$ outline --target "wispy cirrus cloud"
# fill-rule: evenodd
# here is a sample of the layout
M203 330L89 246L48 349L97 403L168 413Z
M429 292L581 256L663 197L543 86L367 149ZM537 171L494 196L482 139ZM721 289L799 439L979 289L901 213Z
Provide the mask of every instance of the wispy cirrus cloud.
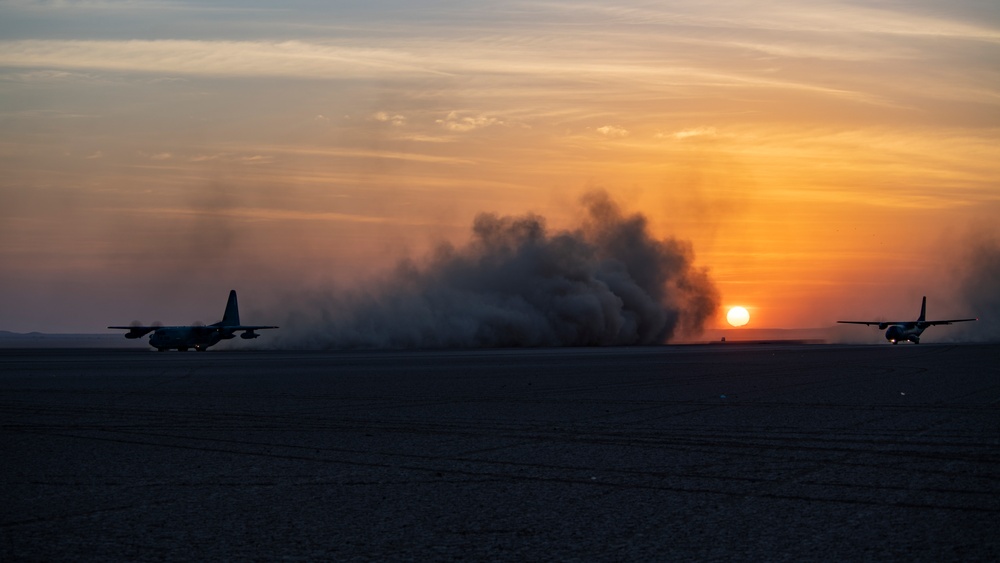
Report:
M943 18L940 9L936 15L927 7L914 2L905 12L887 5L847 3L834 0L792 3L781 1L749 2L731 0L709 4L702 2L674 2L661 6L643 5L639 6L615 5L593 2L550 2L543 4L554 11L571 9L580 19L585 14L595 14L610 25L663 25L686 28L711 28L806 33L868 33L882 35L926 36L1000 42L1000 28L985 21L959 15Z
M451 111L445 118L436 120L436 123L453 132L464 133L496 125L502 125L505 123L499 118L486 115L472 115L457 111Z
M289 41L275 42L259 41L137 40L119 41L23 40L0 42L0 65L12 67L68 69L93 69L161 74L183 74L213 76L281 76L305 78L336 78L344 75L375 74L388 72L410 74L443 74L411 54L398 50Z
M595 129L597 133L605 137L612 138L623 138L629 136L629 131L623 127L612 125L605 125Z
M406 125L407 119L403 114L395 114L383 111L380 111L375 113L372 117L375 121L386 123L399 127Z
M655 138L665 138L669 139L682 140L695 137L715 137L718 133L715 127L698 127L694 128L681 130L670 133L657 133Z

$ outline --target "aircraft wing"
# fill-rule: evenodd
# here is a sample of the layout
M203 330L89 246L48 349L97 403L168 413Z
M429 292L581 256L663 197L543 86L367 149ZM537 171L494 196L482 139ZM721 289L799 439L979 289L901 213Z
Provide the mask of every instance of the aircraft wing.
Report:
M162 327L163 326L149 326L134 325L130 326L109 326L108 329L121 329L130 331L125 336L126 338L133 339L139 338Z
M213 325L190 325L178 326L156 325L151 326L137 325L132 325L130 326L108 326L107 329L120 329L141 332L143 331L147 333L159 329L179 329L183 328L206 329L211 329L218 328ZM244 329L248 327L240 327Z
M913 323L913 321L837 321L837 323L848 324L876 325L903 325Z
M211 328L218 330L223 339L232 339L237 331L243 331L240 337L247 340L254 339L260 336L254 330L267 329L275 329L280 327L275 326L253 325L239 325L213 325Z
M127 326L108 326L107 329L120 329L125 330L142 335L163 328L181 328L204 329L212 330L223 329L230 331L266 329L275 329L280 327L274 326L250 325L240 325L224 326L216 324L212 325L194 325L183 327L167 327L162 325L150 326L135 325Z
M972 318L970 319L965 319L943 320L927 321L923 321L923 324L928 326L941 325L947 325L958 322L962 322L977 321L979 318Z

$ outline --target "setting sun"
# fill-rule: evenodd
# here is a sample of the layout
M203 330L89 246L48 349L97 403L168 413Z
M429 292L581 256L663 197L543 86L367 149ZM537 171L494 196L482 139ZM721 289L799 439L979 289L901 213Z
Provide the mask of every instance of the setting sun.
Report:
M727 320L729 324L735 327L739 327L747 324L750 318L749 313L744 307L731 307L727 314Z

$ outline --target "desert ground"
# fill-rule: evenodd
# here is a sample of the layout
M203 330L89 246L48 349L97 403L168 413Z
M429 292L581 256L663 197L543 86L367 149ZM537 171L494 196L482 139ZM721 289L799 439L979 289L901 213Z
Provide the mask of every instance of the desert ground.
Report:
M623 348L450 351L289 352L263 351L156 352L145 349L0 349L0 559L7 561L110 560L566 560L611 561L696 559L997 561L1000 555L1000 345L785 345L772 343Z

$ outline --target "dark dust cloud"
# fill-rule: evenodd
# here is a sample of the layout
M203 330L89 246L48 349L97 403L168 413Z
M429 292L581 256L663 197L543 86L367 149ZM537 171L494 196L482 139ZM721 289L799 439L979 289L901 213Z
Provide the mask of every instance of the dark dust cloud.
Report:
M697 334L718 306L718 292L704 269L696 268L690 243L673 239L657 240L650 235L644 216L624 213L606 194L598 193L583 197L584 219L577 229L550 233L543 218L537 215L503 216L484 212L475 218L470 242L462 248L442 244L422 263L404 259L388 277L365 288L296 298L273 343L280 348L444 348L640 345L662 344L677 334Z
M960 294L971 314L979 318L978 322L962 324L961 335L964 339L979 341L1000 341L1000 241L979 237L972 237L966 246L968 250L961 269Z

